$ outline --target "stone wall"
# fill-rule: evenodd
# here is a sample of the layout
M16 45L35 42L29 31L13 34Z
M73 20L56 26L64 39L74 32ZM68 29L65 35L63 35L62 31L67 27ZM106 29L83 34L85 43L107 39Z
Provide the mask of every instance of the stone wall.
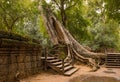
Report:
M15 77L17 74L18 78L23 78L28 76L31 75L38 73L41 69L41 54L42 48L39 44L29 43L24 42L20 41L13 40L9 39L0 39L0 82L17 82L15 81L16 79Z

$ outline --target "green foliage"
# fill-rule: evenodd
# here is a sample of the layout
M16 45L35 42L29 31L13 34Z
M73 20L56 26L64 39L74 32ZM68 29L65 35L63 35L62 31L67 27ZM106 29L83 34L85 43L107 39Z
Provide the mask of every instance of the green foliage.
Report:
M39 0L0 0L0 21L1 19L0 26L0 30L3 30L17 34L27 37L31 37L35 42L35 39L40 42L44 44L47 44L49 39L48 38L47 31L46 33L45 27L43 22L44 22L40 14L40 11L38 9L39 4ZM42 39L42 42L41 41Z
M51 2L50 3L46 3L45 0L41 0L43 7L46 8L44 7L50 8L61 22L65 22L65 26L76 39L81 43L90 47L92 47L93 50L99 49L102 47L111 47L116 49L120 49L120 31L119 33L120 27L119 23L120 21L120 0L51 0ZM47 46L51 45L50 40L48 36L47 32L45 28L44 22L42 18L38 9L39 3L40 0L0 0L0 21L1 19L0 26L0 30L3 30L12 32L16 34L19 34L23 36L30 37L34 39L37 39L40 43L41 41L42 38L42 44L46 46ZM61 52L61 54L63 54L64 55L65 54Z
M120 22L120 0L104 0L106 5L105 4L106 8L106 12L109 18L111 18L119 22Z
M49 8L54 11L55 14L61 22L63 22L62 17L64 18L61 13L62 12L65 17L64 21L66 21L66 25L65 26L78 41L84 45L87 46L91 47L94 50L98 50L103 47L108 48L113 47L111 48L119 49L120 47L120 45L118 45L120 42L119 37L120 39L119 33L120 27L118 23L114 21L117 20L118 22L120 17L119 8L120 10L119 5L120 4L118 0L53 0L48 4L47 4ZM109 18L113 18L110 20ZM112 20L112 19L116 19L114 20ZM63 11L62 9L63 7Z
M93 0L89 1L87 0L87 4L85 0L84 4L84 8L82 8L86 10L82 13L85 13L83 14L85 18L89 20L90 24L87 28L89 32L90 38L82 41L81 43L86 46L88 46L92 48L92 50L99 50L101 48L111 48L118 49L119 51L120 47L120 39L119 41L120 37L119 32L120 28L119 24L116 21L108 19L106 12L106 8L105 3L103 0Z
M0 3L0 17L2 21L1 28L5 28L6 30L11 31L15 28L17 28L20 24L22 27L22 24L24 24L29 21L33 22L35 20L31 21L31 19L34 19L34 16L39 13L38 12L37 6L38 8L37 2L34 1L33 3L31 0L21 0L23 1L19 0L15 1L17 0L1 0Z
M66 54L65 53L61 51L59 54L60 54L59 57L61 59L65 59L66 58Z
M85 20L83 16L82 15L82 8L81 7L82 3L79 7L79 4L77 5L76 6L71 8L71 9L66 11L68 20L67 21L67 26L66 26L69 31L73 34L75 38L79 40L79 41L84 40L88 38L89 38L89 33L86 27L89 25L89 21Z
M93 42L95 46L96 44L98 48L102 47L107 48L111 48L109 47L113 48L117 48L118 47L117 43L118 45L120 41L119 29L120 30L119 24L112 20L108 21L110 22L103 24L105 23L98 23L94 29L91 29L91 31L93 35Z
M42 41L43 39L42 43L43 45L48 47L51 46L50 37L49 37L46 29L45 28L45 24L43 18L42 20L42 16L40 16L39 19L39 24L40 28L39 28Z
M13 28L14 23L20 18L24 16L24 12L22 11L25 9L21 9L24 7L21 8L22 4L21 6L20 3L21 5L20 0L19 1L9 0L1 0L0 3L0 17L2 18L4 26L6 26L8 30L12 30Z

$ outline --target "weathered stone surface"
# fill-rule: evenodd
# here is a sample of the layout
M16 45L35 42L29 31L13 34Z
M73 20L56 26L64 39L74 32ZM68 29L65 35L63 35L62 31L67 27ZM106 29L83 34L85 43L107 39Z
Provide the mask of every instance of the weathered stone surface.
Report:
M34 62L31 63L32 68L35 68L36 67L36 63Z
M36 61L36 56L33 56L33 61Z
M35 63L35 68L39 67L37 65L37 61L33 62Z
M99 76L95 75L97 76L93 75L80 75L82 76L78 76L71 79L70 80L69 82L120 82L120 78L115 77L113 76L114 77L103 76Z
M39 69L37 68L33 69L35 70L35 74L39 72Z
M23 54L19 54L21 55L17 56L17 62L20 63L24 62L25 58L25 55Z
M0 65L8 64L7 63L7 57L5 56L0 56Z
M11 54L11 63L17 63L17 54Z
M30 69L32 70L31 74L33 75L37 73L36 72L35 68Z
M23 63L19 63L18 65L18 69L24 71L25 69L25 64Z
M39 61L40 60L38 54L36 57L36 61Z
M7 82L5 81L7 77L4 75L2 76L0 76L0 82Z
M26 74L27 76L32 75L33 70L31 69L27 69Z
M31 61L31 57L30 56L26 56L25 58L25 62L30 62Z
M10 54L10 52L6 52L5 50L0 50L0 55L4 55L3 56Z
M31 45L26 45L26 42L25 45L23 41L22 43L20 42L18 42L10 40L10 43L9 40L6 41L8 42L3 42L1 46L0 47L0 82L15 82L14 79L15 79L15 75L19 72L20 74L20 78L21 76L24 77L28 76L34 74L35 74L39 72L41 63L42 63L40 58L41 56L41 46L36 45L36 44L33 45L29 44ZM17 44L20 43L21 43L22 44Z
M26 69L30 69L31 67L31 63L26 63Z
M40 67L41 66L41 62L40 64L41 61L38 61L37 63L37 67Z
M40 59L41 61L41 56L40 55L37 56L39 61Z
M18 68L17 63L13 63L15 64L9 64L9 74L12 74L10 75L14 74L15 76L15 72L16 73Z
M7 78L7 82L15 82L15 74L9 74Z
M0 65L0 76L7 75L8 73L8 66L6 65Z

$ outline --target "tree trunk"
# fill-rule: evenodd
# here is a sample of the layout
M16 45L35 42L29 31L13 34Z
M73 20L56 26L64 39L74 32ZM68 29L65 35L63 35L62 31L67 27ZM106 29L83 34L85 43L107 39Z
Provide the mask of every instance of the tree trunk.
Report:
M65 0L60 0L61 5L60 3L61 6L60 7L60 11L62 23L65 27L66 25L66 14L64 6L65 4Z
M52 12L45 12L48 14L44 15L42 14L44 19L46 23L46 27L49 35L50 35L51 40L54 45L59 44L65 44L67 46L68 52L68 56L66 57L66 61L72 61L73 57L78 60L87 64L93 67L93 70L96 70L99 66L99 64L102 58L105 58L106 55L102 53L96 53L89 51L86 49L75 40L68 30L63 27L65 26L61 26L63 25L57 20L53 14L50 13Z

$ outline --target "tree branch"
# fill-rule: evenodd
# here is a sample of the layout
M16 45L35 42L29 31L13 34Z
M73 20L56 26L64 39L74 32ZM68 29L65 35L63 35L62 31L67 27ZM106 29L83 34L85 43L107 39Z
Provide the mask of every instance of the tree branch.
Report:
M16 17L13 21L10 27L11 31L16 22L20 17Z
M3 7L2 6L0 2L0 8L4 11L2 12L7 13Z
M4 16L3 19L5 25L8 29L10 27L6 19L6 16Z
M3 11L4 12L4 16L2 16L5 26L8 28L10 27L7 21L6 16L7 12L6 11L2 6L0 2L0 7Z
M78 3L79 0L77 1L72 5L67 7L65 10L67 10L74 6Z
M57 5L60 10L61 8L59 4L58 4L56 0L53 0L56 5Z

